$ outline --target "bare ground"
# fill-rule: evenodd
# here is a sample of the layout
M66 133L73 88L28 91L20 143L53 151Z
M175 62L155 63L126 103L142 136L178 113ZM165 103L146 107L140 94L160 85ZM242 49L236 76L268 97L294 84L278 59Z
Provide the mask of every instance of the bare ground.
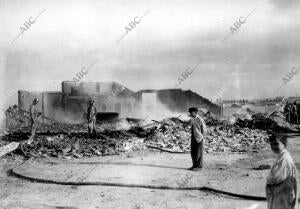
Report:
M274 156L268 148L256 154L235 154L215 153L205 154L205 167L202 171L196 172L185 170L192 164L189 154L174 154L154 152L141 153L119 156L111 156L96 158L69 160L49 159L50 158L30 159L14 170L28 176L61 181L110 182L129 184L161 185L176 186L206 186L242 194L248 194L258 196L264 196L265 177L270 170L253 170L253 167L263 164L271 165L274 160ZM165 209L205 209L209 208L216 209L259 209L266 208L266 202L245 200L199 191L182 191L102 186L67 186L32 182L9 175L8 170L23 162L22 158L8 157L0 161L0 208L19 209L61 209L65 208L96 209L146 209L150 208ZM296 153L300 146L300 137L289 139L289 148L299 169L300 163L300 153Z

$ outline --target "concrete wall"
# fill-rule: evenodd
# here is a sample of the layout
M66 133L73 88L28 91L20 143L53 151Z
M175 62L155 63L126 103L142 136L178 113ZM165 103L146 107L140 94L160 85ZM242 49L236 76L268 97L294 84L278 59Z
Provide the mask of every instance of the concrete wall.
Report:
M25 111L29 112L30 106L31 105L34 98L38 98L39 99L39 103L37 105L38 111L43 113L44 116L52 118L55 118L56 111L60 108L61 108L62 100L62 94L59 92L35 92L19 91L18 94L18 103L19 109Z
M29 108L32 102L35 97L39 98L38 110L46 116L60 121L69 122L80 122L86 118L82 117L87 110L89 98L93 98L98 112L118 112L120 117L134 117L135 115L134 108L139 107L140 101L137 97L131 96L134 92L115 82L84 82L64 81L62 84L62 92L35 92L19 91L19 106L21 110L29 111Z
M62 93L72 94L79 95L85 94L94 95L106 95L111 93L113 89L114 83L115 82L81 82L67 81L63 81L62 84Z
M42 104L43 97L43 93L39 92L35 92L19 91L18 94L18 106L20 110L27 111L29 112L30 106L31 105L34 98L38 98L39 100L39 104L38 102L37 107L38 109L41 113L43 109Z
M98 112L118 112L120 117L132 117L134 114L134 107L136 107L139 105L139 101L134 98L120 98L116 97L98 96L94 96L93 98ZM87 110L89 97L79 96L67 96L65 100L65 104L64 104L66 112L70 112L79 113L79 115L83 115Z
M62 111L62 94L59 92L53 92L49 93L42 93L43 100L42 107L43 105L44 115L51 118L56 118L58 113L58 111Z
M70 94L71 92L72 87L75 86L76 86L76 82L72 81L63 81L62 84L62 93Z
M165 89L163 90L144 90L140 91L135 94L135 97L144 102L143 94L144 95L146 95L150 93L156 93L157 97L157 98L152 97L153 102L159 101L159 102L167 107L170 111L177 112L187 112L188 108L192 106L194 106L200 108L204 108L216 115L221 115L221 107L217 105L212 103L207 99L201 96L196 93L189 90L185 91L180 89ZM150 101L145 101L147 106L149 102Z
M134 108L138 106L140 103L139 101L133 98L117 98L115 97L108 100L110 101L106 102L105 100L99 103L98 105L99 109L98 111L100 112L102 111L104 106L106 105L107 111L105 112L115 112L119 113L120 117L134 117L135 115L135 110Z

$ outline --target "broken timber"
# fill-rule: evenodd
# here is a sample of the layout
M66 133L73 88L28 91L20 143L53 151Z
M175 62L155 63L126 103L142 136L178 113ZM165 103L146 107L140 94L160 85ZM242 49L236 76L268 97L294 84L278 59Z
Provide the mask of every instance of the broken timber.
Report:
M1 157L15 150L19 147L20 143L16 142L12 142L4 146L0 147L0 157Z

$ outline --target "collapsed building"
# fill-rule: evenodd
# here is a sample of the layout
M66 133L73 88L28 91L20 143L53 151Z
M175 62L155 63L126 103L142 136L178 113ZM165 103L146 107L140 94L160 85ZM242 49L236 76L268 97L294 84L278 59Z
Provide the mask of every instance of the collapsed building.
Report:
M220 115L221 109L218 105L211 103L208 99L204 98L190 90L185 91L180 89L146 90L135 92L116 82L85 82L63 81L62 84L62 92L30 92L22 90L18 91L18 100L19 110L24 111L28 111L34 97L39 99L38 107L44 116L58 121L78 123L83 121L85 117L84 115L87 109L89 99L93 97L98 113L97 118L125 117L138 118L143 116L145 112L149 114L154 111L163 106L170 111L177 112L186 112L189 106L196 106L207 110L216 115Z
M138 99L143 102L144 108L145 106L147 110L151 110L158 102L166 107L171 111L175 112L179 112L179 113L187 111L189 107L193 106L198 107L204 111L204 112L208 111L218 116L221 114L221 107L211 102L207 99L190 90L174 89L164 89L162 90L140 90L135 94Z
M18 91L19 111L14 108L12 112L12 123L8 128L9 132L4 132L4 141L8 142L24 140L30 131L30 126L25 124L28 117L24 118L23 112L27 112L34 97L40 98L38 106L44 116L57 121L47 122L40 124L33 144L23 144L18 151L26 157L55 157L78 158L118 154L153 149L170 152L183 153L190 151L190 142L191 134L189 121L185 118L175 117L179 113L186 113L189 106L196 106L203 110L219 116L222 108L190 90L174 89L150 90L142 90L135 92L115 82L75 82L63 81L61 92L34 92ZM250 119L237 119L234 123L224 120L218 120L208 114L204 114L204 119L208 127L206 152L221 152L234 153L257 152L266 146L270 131L274 131L299 133L300 126L288 123L280 112L275 112L270 115L266 113L253 113ZM72 124L67 122L83 122L86 109L90 98L94 99L98 111L97 119L106 116L127 118L109 123L97 123L97 134L92 137L86 133L86 126L82 124ZM153 115L158 111L164 113L168 111L176 114L172 116L167 115L161 120L156 117L152 117L153 121L137 120L132 119L142 119L138 113L143 112Z

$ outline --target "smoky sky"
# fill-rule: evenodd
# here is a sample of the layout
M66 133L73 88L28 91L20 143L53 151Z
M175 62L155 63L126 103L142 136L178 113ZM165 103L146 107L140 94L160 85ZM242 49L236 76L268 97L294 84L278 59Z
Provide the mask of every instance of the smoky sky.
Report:
M197 68L176 88L189 89L209 99L213 98L219 90L223 88L222 99L255 98L297 95L299 87L299 75L297 74L278 91L273 93L282 84L284 76L294 67L300 67L299 59L300 9L298 0L256 0L252 1L240 0L223 0L183 1L177 0L155 1L119 0L115 1L83 0L56 0L48 1L0 0L0 23L1 27L0 46L0 65L2 92L14 88L32 91L59 91L63 80L71 80L83 67L87 67L97 60L97 62L80 81L101 81L105 82L116 81L132 90L173 88L178 84L178 80L186 69L200 63ZM15 42L10 43L20 32L20 27L31 17L36 17L42 10L46 10ZM118 44L118 39L126 33L126 27L137 17L141 17L146 11L150 11L126 35ZM252 11L254 11L245 22L231 35L231 27L240 18L244 19ZM229 38L222 44L222 40L229 34Z

